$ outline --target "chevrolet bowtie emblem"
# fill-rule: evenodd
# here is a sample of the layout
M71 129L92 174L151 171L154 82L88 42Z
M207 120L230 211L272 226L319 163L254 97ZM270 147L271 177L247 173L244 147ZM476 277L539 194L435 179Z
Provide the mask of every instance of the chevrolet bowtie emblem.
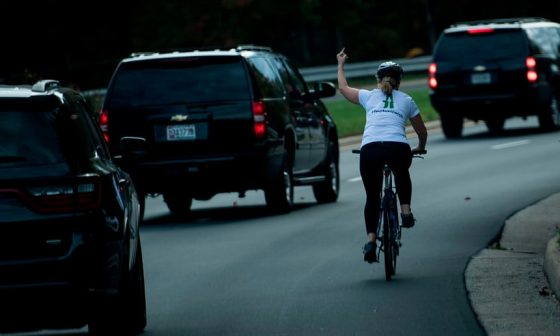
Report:
M186 115L181 115L180 114L172 116L170 120L173 121L177 121L179 122L187 120L188 116Z

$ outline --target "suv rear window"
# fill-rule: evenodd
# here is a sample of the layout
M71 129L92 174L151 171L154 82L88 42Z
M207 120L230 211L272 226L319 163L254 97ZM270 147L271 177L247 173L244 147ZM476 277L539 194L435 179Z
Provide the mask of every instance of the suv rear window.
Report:
M443 35L434 54L435 61L475 60L477 59L486 60L498 60L516 58L522 58L528 55L529 48L527 39L524 35L521 30L496 30L491 33L470 34L466 33L451 33Z
M7 100L0 102L0 164L0 168L20 168L31 167L40 165L46 168L40 173L44 175L57 174L65 174L71 172L80 172L81 168L87 166L88 162L98 151L88 134L84 129L89 121L85 119L87 115L74 113L67 105L61 105L53 104L52 96L23 99ZM21 176L27 174L22 171ZM36 169L30 171L37 173Z
M112 91L107 104L111 107L148 106L188 103L197 103L221 101L244 100L249 99L250 90L245 68L240 57L189 57L189 58L123 63L115 76Z
M52 164L64 162L64 157L58 144L58 138L52 126L52 111L44 112L14 110L6 109L0 106L0 142L0 167Z

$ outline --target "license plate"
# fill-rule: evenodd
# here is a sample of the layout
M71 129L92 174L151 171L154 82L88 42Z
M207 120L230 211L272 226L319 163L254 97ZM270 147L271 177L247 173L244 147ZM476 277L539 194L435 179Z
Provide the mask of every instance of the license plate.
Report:
M167 140L172 141L191 140L196 139L196 129L194 124L187 124L185 125L171 125L167 126Z
M491 83L491 77L490 73L477 73L471 75L471 83L474 84L487 84Z

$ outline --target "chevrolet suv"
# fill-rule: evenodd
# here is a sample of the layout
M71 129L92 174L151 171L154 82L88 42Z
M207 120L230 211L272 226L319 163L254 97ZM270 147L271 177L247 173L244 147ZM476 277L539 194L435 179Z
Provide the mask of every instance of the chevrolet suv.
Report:
M447 138L457 138L461 136L464 118L476 121L484 121L491 132L502 132L506 118L537 116L541 128L545 130L554 130L560 123L559 109L560 91L560 24L539 18L514 18L456 23L442 32L436 44L433 54L433 62L429 66L429 76L430 98L433 106L439 114L444 134Z
M339 151L336 125L320 98L332 96L337 92L332 83L322 82L309 87L295 66L284 56L266 47L241 46L230 50L201 50L174 52L134 54L119 63L109 83L100 116L100 124L115 159L132 174L136 184L143 194L162 194L171 213L182 215L189 214L193 199L208 200L218 193L237 192L242 198L247 190L263 189L267 206L278 212L290 212L294 201L294 186L311 185L317 202L333 202L337 200L339 189Z
M142 256L139 231L140 205L131 177L113 162L94 114L83 96L71 89L60 87L56 80L44 80L32 85L0 86L0 201L0 333L26 330L80 328L88 324L90 334L128 334L142 331L146 324L146 310Z

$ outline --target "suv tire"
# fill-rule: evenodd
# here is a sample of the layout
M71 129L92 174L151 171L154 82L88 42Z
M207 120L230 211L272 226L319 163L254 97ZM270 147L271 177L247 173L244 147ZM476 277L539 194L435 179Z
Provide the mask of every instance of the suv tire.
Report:
M553 96L551 100L550 107L544 109L543 113L539 114L538 118L539 120L539 125L542 130L547 131L552 131L557 129L560 124L560 103L558 98Z
M166 204L168 208L173 215L180 216L187 216L191 211L192 201L192 197L188 195L174 191L163 192L163 197Z
M147 323L143 261L141 245L139 238L137 239L137 248L134 267L127 274L123 275L123 280L119 291L116 295L99 297L95 298L89 324L89 334L94 335L109 335L113 334L126 335L135 335L141 333L144 329Z
M287 152L283 155L282 166L278 174L270 182L268 187L264 190L267 206L275 212L283 213L287 213L291 211L293 207L294 195L293 174L290 156Z
M448 138L460 138L462 134L463 124L463 117L450 113L449 111L445 111L440 113L440 119L442 128L444 135Z
M329 142L329 150L328 159L325 163L324 172L325 179L324 181L313 185L313 193L318 203L329 203L334 202L338 199L340 185L339 170L337 147L332 139Z

